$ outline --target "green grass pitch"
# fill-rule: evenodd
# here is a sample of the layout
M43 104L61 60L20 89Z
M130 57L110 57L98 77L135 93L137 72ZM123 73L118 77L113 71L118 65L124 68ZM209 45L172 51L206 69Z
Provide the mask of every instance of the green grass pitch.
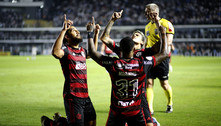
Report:
M27 57L11 56L1 56L0 59L0 126L29 126L33 125L40 126L40 116L45 115L51 118L55 112L60 112L61 115L65 116L65 113L62 96L64 79L60 65L58 60L55 59L51 56L37 56L36 60L27 60ZM163 113L166 109L166 98L163 90L160 86L159 81L155 79L154 94L154 104L155 116L162 126L184 126L188 125L197 126L221 126L221 57L191 57L173 56L172 59L173 72L170 72L170 79L169 81L173 89L174 112L169 114ZM111 85L109 76L105 69L96 64L93 60L87 60L89 93L97 113L97 126L104 126L106 122L109 110Z

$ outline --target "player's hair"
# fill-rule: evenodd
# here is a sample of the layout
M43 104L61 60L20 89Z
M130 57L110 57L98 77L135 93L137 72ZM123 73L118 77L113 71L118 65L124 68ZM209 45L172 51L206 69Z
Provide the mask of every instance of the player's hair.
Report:
M145 43L142 44L142 48L145 47L146 41L146 40L145 36L143 32L139 30L135 30L133 33L133 34L137 33L141 34L142 38L142 41Z
M158 13L159 15L159 6L158 5L154 3L149 3L151 4L147 4L146 7L147 8L148 8L153 11L156 10Z
M132 51L132 50L134 47L134 42L131 37L126 37L122 39L121 38L120 44L120 48L121 48L123 52L128 53L131 51Z

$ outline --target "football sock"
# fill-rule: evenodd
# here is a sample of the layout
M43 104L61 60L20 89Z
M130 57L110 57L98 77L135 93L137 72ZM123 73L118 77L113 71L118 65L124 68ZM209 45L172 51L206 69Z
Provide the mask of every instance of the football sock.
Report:
M170 85L169 88L166 90L164 90L166 96L168 101L167 105L173 105L172 98L172 89Z
M147 99L149 106L150 112L154 112L153 107L153 99L154 95L153 92L153 88L147 88L146 93L147 91Z

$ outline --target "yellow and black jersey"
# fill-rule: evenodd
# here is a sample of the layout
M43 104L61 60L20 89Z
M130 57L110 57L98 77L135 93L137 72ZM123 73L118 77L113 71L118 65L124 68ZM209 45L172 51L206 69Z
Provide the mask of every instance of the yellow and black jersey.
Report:
M158 30L155 23L150 22L146 25L145 30L145 35L147 39L146 38L147 42L147 46L146 46L147 48L152 47L155 43L159 41L160 38L159 37ZM159 21L160 24L166 28L166 33L169 34L174 34L174 28L171 22L163 18L162 17Z

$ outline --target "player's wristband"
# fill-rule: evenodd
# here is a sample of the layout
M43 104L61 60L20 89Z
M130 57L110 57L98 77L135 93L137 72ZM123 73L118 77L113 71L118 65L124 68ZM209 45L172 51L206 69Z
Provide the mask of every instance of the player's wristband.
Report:
M93 38L94 34L94 32L88 32L88 38Z

